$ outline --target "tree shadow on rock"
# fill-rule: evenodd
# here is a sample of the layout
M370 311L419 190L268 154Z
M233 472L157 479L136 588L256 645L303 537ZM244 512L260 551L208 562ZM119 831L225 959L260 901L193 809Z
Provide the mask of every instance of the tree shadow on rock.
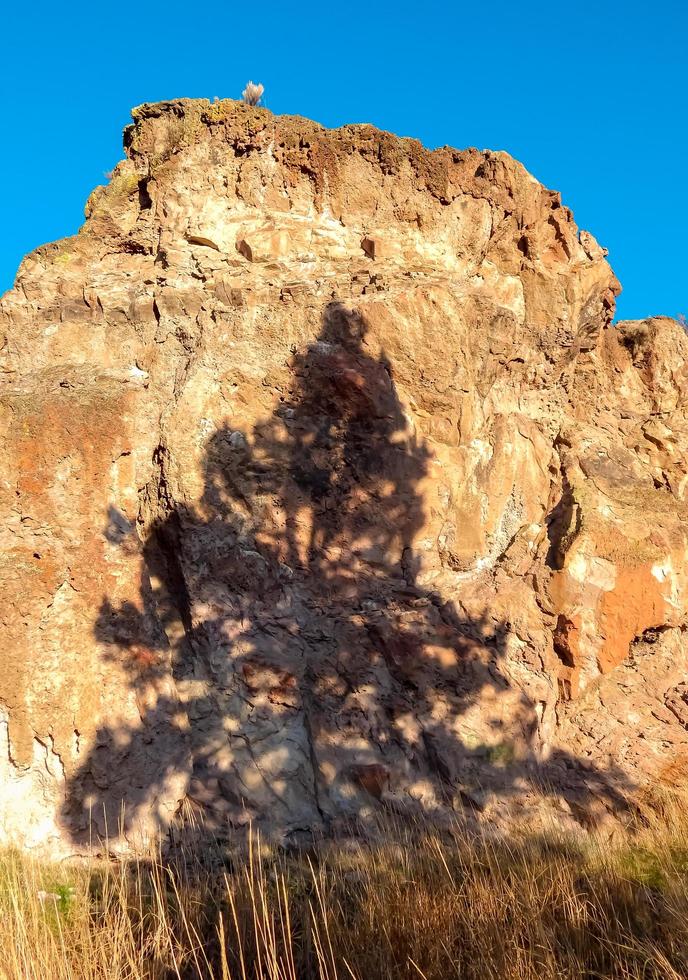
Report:
M139 604L115 605L105 596L94 631L107 659L123 671L138 723L103 725L69 787L64 816L78 841L92 833L133 836L139 826L158 834L179 820L180 804L214 832L236 833L252 821L288 838L362 825L380 808L402 817L467 813L482 808L488 795L511 799L534 787L544 794L569 795L574 806L620 810L626 802L622 774L591 770L565 754L540 762L537 706L512 684L503 668L510 627L487 618L469 619L422 582L425 505L422 485L434 456L404 412L388 361L367 351L363 318L335 302L326 308L319 339L291 359L291 381L272 416L248 433L221 427L206 442L203 497L193 508L168 501L164 481L159 489L162 517L147 530ZM475 703L509 701L508 725L486 742L475 739L463 721ZM120 548L140 549L139 537L123 516L113 509L105 536Z

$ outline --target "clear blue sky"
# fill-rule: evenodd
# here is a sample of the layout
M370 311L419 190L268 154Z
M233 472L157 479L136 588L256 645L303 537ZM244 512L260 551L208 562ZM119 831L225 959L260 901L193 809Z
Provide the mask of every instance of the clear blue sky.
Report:
M74 233L83 220L83 206L90 191L122 156L121 133L134 104L177 97L238 97L248 78L265 83L267 105L276 113L300 113L329 126L366 121L434 147L445 144L507 150L548 186L560 190L579 223L609 249L611 262L624 288L617 315L628 318L688 311L688 0L550 0L382 2L222 2L48 3L12 3L4 15L0 70L2 107L0 291L11 286L21 256L38 245Z

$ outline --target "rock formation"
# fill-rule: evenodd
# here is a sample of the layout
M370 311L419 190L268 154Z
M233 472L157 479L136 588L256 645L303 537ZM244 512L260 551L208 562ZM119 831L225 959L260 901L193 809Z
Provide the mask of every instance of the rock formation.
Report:
M669 318L611 325L618 284L600 247L559 200L505 153L437 150L360 125L334 130L236 103L182 100L138 107L125 134L126 159L89 199L80 234L32 252L0 305L0 536L1 840L68 853L108 836L113 847L132 848L187 818L232 834L251 820L287 842L305 832L363 825L378 811L436 816L461 813L492 823L543 816L584 823L602 820L653 785L681 780L688 757L687 516L688 466L688 336Z

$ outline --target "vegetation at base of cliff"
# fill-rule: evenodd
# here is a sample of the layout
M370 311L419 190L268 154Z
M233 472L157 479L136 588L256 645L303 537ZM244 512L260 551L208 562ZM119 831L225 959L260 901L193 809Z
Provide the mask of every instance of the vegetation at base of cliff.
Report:
M400 978L495 980L602 978L677 980L688 975L688 818L684 800L655 803L641 826L605 838L566 836L556 832L501 840L459 832L442 835L428 827L392 825L370 840L328 842L296 855L277 850L250 836L240 856L207 846L182 851L173 864L157 856L134 862L44 863L9 851L0 858L0 977L4 980L301 980L390 980Z

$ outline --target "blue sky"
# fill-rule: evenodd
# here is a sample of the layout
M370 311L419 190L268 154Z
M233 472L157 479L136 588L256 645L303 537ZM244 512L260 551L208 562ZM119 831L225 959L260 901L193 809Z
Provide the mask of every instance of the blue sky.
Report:
M142 102L179 97L238 97L249 77L266 85L266 105L276 113L300 113L329 126L366 121L434 147L444 144L508 150L545 184L560 191L581 227L589 229L610 252L610 260L624 288L618 307L620 318L688 312L688 221L685 202L688 179L688 0L545 2L538 0L493 0L489 3L394 2L302 3L246 2L94 4L76 0L70 4L13 4L3 17L0 97L2 101L0 291L10 287L22 256L37 245L75 233L83 219L83 206L90 191L122 156L121 135L131 107Z

